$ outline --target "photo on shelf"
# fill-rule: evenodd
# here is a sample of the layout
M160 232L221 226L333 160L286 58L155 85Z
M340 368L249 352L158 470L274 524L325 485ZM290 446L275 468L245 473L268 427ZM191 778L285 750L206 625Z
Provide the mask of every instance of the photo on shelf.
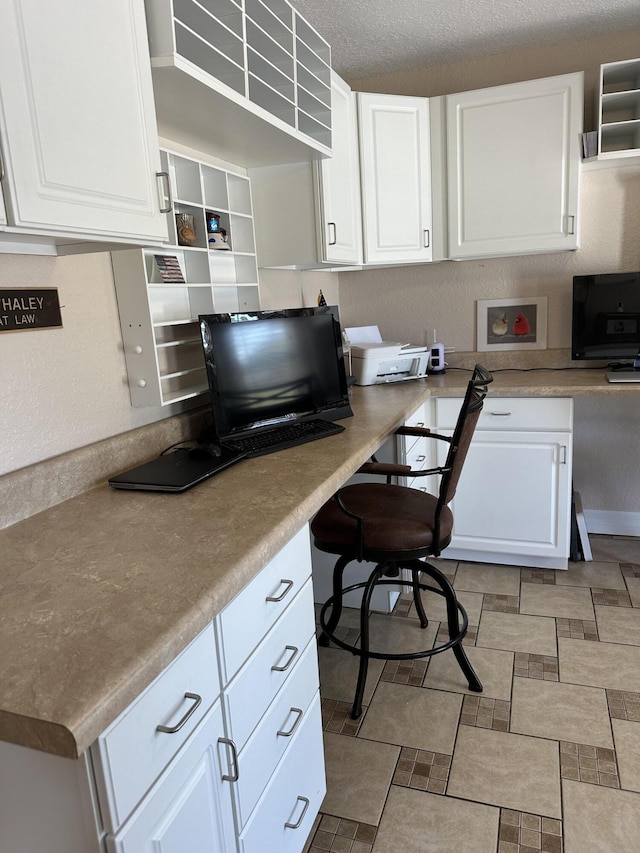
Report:
M185 283L185 281L177 256L169 255L153 255L161 277L161 281L169 283Z

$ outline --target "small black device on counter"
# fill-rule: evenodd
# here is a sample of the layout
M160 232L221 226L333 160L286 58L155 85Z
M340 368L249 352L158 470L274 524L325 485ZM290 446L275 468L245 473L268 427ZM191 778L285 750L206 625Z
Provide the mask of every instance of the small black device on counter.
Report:
M162 455L144 464L109 479L109 485L116 489L170 492L182 492L218 473L242 459L245 454L225 448L209 449L205 447L183 448Z

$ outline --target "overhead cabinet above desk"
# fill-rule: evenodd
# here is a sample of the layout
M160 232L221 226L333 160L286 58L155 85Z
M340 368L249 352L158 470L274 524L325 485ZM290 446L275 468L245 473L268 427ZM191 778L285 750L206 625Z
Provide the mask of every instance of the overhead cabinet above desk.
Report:
M331 70L330 47L286 0L244 0L212 0L204 5L191 0L146 0L147 18L157 114L161 135L215 154L242 167L313 159L331 154Z

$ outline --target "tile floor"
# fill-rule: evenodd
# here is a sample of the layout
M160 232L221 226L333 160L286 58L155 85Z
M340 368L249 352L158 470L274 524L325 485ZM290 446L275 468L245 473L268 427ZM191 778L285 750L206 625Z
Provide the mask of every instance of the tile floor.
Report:
M438 564L452 580L471 620L464 648L484 684L483 694L470 693L451 651L419 662L371 662L362 717L354 722L349 716L358 658L336 647L319 648L328 792L306 848L309 853L530 853L640 853L640 539L592 536L593 563L572 563L566 572L438 560ZM410 641L417 631L427 647L435 642L444 613L440 597L427 594L428 628L420 632L410 598L401 597L392 615L373 615L373 635L390 649ZM357 638L357 621L352 610L347 615L346 631Z

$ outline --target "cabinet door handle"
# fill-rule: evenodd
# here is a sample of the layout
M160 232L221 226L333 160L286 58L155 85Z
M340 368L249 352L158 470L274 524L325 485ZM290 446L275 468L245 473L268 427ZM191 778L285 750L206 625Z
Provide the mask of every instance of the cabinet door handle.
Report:
M5 171L4 160L2 155L2 151L0 149L0 183L5 177Z
M287 579L281 579L279 584L284 584L285 588L281 595L277 596L271 595L272 596L267 596L265 600L268 602L277 602L282 601L294 585L294 581Z
M329 230L329 234L330 238L328 244L331 246L337 244L337 233L336 224L333 222L329 222L327 223ZM331 233L333 233L333 239L331 239Z
M164 172L157 172L156 177L158 182L159 196L161 200L160 205L160 213L170 213L173 208L173 201L171 193L171 188L169 174L163 171ZM164 206L162 200L166 199L168 206Z
M567 447L565 446L560 446L560 464L565 465L567 464Z
M568 234L573 235L575 234L575 216L573 215L568 215L567 219L568 221Z
M239 769L237 752L237 748L233 740L222 737L218 739L218 743L223 744L229 747L231 751L232 759L230 763L231 772L228 774L223 774L221 777L222 780L232 782L238 781L239 777Z
M290 710L290 713L296 713L297 715L296 719L291 727L288 731L282 730L277 731L277 736L289 737L293 735L299 724L301 720L304 713L302 709L292 707Z
M298 802L303 802L303 808L299 818L295 823L287 822L284 824L285 828L290 828L295 829L299 828L305 816L310 803L309 799L302 796L298 796L296 802L296 806Z
M184 694L184 698L194 700L192 705L178 722L175 726L170 727L163 725L158 725L155 729L159 732L171 734L178 732L187 722L202 702L202 697L197 694L188 692Z
M430 230L428 229L424 229L424 248L429 248L430 246Z
M280 666L274 664L271 668L272 671L282 672L287 670L293 662L299 650L296 646L286 645L285 647L285 651L289 651L292 653L289 658L285 664Z
M512 413L511 411L492 411L487 413L491 415L491 416L500 417L509 417L513 414Z

